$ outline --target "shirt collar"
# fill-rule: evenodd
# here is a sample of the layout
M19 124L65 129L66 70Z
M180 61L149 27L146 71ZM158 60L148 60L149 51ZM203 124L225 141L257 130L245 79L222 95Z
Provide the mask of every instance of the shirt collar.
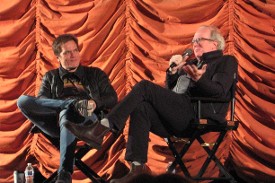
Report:
M75 75L76 76L80 79L82 79L84 74L84 67L80 65L79 66L76 71L71 73L72 72L69 72L66 70L61 66L59 68L59 74L62 80L63 78L64 80L64 76L71 74Z

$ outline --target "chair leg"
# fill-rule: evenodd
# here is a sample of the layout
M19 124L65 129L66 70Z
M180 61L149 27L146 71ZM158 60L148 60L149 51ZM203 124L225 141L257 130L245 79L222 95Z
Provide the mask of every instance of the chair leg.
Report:
M94 182L92 183L105 183L106 181L101 178L98 174L91 169L84 163L83 162L83 161L77 158L75 160L75 164L79 170L80 170L89 178Z
M79 170L80 170L89 178L94 182L92 183L105 183L105 181L96 173L91 169L84 163L79 159L77 157L75 160L75 164ZM56 178L58 174L57 172L59 171L55 171L50 177L43 182L44 183L50 183L54 182L55 178Z
M178 164L186 177L191 177L191 176L188 170L184 164L182 160L182 158L184 155L188 150L192 144L196 137L199 133L199 131L195 131L191 136L191 137L188 142L187 142L179 153L178 152L175 147L174 143L172 142L170 138L167 138L165 139L167 143L175 158L175 159L170 166L169 166L167 171L171 173L173 172L177 165Z
M198 177L202 177L206 169L209 165L211 161L211 160L216 159L215 154L218 148L221 143L223 138L225 135L225 133L220 133L220 134L213 147L211 151L207 146L203 146L204 150L207 152L208 156L199 172ZM199 136L197 139L201 145L202 144L206 142Z
M80 170L89 178L94 182L92 183L105 183L105 182L100 176L84 163L81 159L86 153L90 151L91 147L90 147L87 145L86 145L82 147L75 153L75 163L76 167Z
M42 182L45 183L50 183L54 181L58 174L58 171L54 171L56 172L52 173L50 177L44 181Z
M176 167L176 166L178 163L184 173L186 177L187 176L190 177L190 174L186 167L182 161L180 154L178 153L172 141L168 138L167 141L167 143L175 158L175 159L170 166L169 166L167 171L171 173L173 172ZM187 151L189 147L187 147L186 151Z
M234 182L235 181L233 176L228 173L228 172L215 155L215 154L219 147L226 134L226 131L221 131L212 149L206 146L203 146L204 150L207 152L208 156L204 163L199 172L195 178L197 180L211 180L209 179L216 180L229 180ZM211 161L212 159L218 167L219 169L225 177L220 177L216 178L210 177L202 177L205 172ZM200 136L196 138L199 142L201 144L205 143L205 142Z
M96 173L85 164L81 159L91 148L88 146L82 146L75 154L75 163L76 167L80 170L89 178L94 182L92 183L105 183L105 181ZM58 171L55 171L50 177L43 182L44 183L49 183L54 182L58 174Z
M224 181L226 180L231 182L229 183L236 183L236 182L233 176L228 173L228 172L219 160L215 155L215 154L223 140L226 134L226 131L221 131L212 149L206 146L203 146L204 150L206 151L208 156L200 169L200 170L196 176L191 176L188 170L184 164L182 160L182 159L184 155L188 150L194 141L197 139L200 144L204 144L206 142L201 138L199 129L197 132L193 133L188 143L184 145L180 152L177 151L174 144L170 138L165 139L167 143L175 158L175 159L171 165L169 166L167 171L171 173L175 170L176 166L179 165L185 176L195 180L217 180ZM202 177L205 172L211 161L212 159L218 167L221 172L225 177Z
M85 145L79 148L78 149L74 156L75 158L75 166L81 171L94 183L105 183L107 182L89 167L81 160L83 156L87 154L92 148L86 144ZM112 133L110 139L112 139L108 141L108 148L105 150L107 151L111 146L115 139L117 139L122 132L121 130L120 132ZM58 174L58 171L56 171L46 180L42 183L49 183L53 182L56 178ZM58 149L58 143L53 143Z

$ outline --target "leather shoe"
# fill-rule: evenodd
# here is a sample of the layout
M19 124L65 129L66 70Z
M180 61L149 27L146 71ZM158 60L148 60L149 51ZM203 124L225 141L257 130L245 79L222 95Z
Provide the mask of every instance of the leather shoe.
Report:
M65 127L79 139L85 142L91 146L97 149L100 149L103 141L104 136L110 131L110 128L104 126L99 123L101 122L98 121L90 125L86 126L75 124L71 122L68 121L64 123Z
M72 183L72 180L71 173L67 171L63 170L61 170L58 175L57 179L55 183Z
M109 182L112 183L127 183L129 182L134 178L139 175L144 174L151 174L151 172L149 168L147 166L143 164L139 165L134 165L136 164L131 163L131 165L129 173L123 177L119 179L113 179Z

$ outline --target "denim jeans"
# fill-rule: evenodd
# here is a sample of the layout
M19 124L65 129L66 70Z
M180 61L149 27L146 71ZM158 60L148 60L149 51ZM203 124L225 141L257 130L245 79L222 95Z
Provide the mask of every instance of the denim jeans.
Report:
M161 137L167 137L173 135L181 135L186 130L188 130L188 126L195 117L193 107L189 98L189 97L184 94L179 94L148 81L144 80L135 85L132 90L119 104L115 106L107 116L110 123L111 127L120 130L124 128L126 120L130 116L128 140L126 147L126 152L125 159L129 161L138 161L144 164L147 160L147 156L149 136L149 131Z
M51 137L55 138L59 138L60 142L60 163L59 172L63 169L72 173L73 172L74 158L74 154L76 143L76 139L74 135L68 130L64 126L64 122L69 121L71 122L85 125L86 124L91 123L91 119L96 121L96 114L89 118L86 118L82 116L70 106L75 99L70 99L62 100L58 99L38 98L31 96L23 95L19 97L17 103L18 107L25 116L35 125L43 132Z

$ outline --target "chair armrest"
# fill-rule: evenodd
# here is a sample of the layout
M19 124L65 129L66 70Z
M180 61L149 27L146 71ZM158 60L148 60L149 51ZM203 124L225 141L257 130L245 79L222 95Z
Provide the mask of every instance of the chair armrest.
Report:
M203 97L191 97L191 102L199 102L197 101L206 102L215 102L226 103L231 101L231 99L229 98L217 98Z
M218 124L208 123L206 119L202 119L197 123L195 123L191 124L191 128L199 130L203 130L207 132L207 131L218 132L224 130L228 131L229 130L237 130L239 123L239 121L233 121L229 120L224 123L220 124Z
M201 103L228 103L232 100L229 98L215 98L211 97L213 98L207 97L191 97L191 102L193 103L197 103L197 115L200 120L201 118Z

